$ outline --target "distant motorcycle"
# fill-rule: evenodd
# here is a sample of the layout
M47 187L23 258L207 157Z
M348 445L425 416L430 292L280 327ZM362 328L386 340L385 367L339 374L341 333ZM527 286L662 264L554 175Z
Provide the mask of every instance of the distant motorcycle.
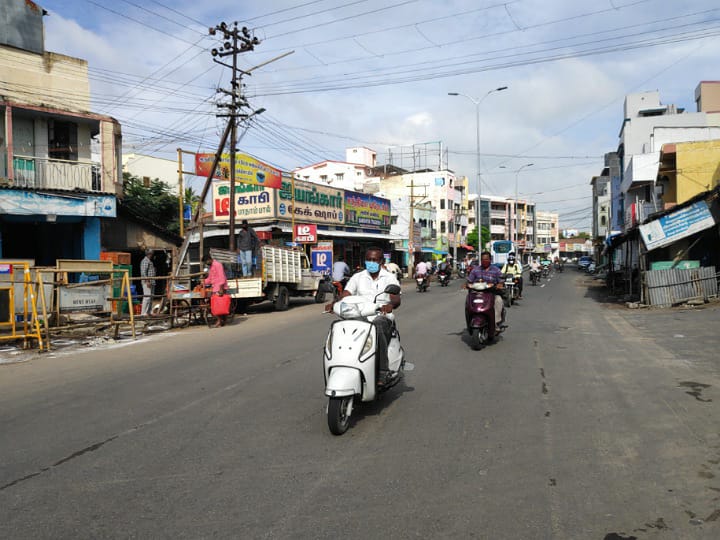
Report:
M504 277L505 286L503 296L504 305L508 307L512 306L519 297L519 278L518 278L512 274L506 274Z
M538 270L530 270L530 273L529 271L531 285L536 285L539 283L540 279L541 272Z
M416 277L417 292L426 292L428 289L429 283L429 279L427 275L420 277Z
M448 286L450 280L450 276L448 272L444 271L440 271L438 274L438 280L440 285L444 287Z

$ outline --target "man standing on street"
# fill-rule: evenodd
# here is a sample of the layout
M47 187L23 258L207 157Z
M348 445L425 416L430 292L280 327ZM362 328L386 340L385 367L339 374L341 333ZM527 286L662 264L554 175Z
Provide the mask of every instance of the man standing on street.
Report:
M150 314L152 303L152 296L154 292L155 282L154 278L156 275L156 270L152 260L154 255L153 250L147 249L145 252L145 256L141 262L140 267L140 273L142 280L143 298L142 302L141 315L146 316Z
M253 254L258 250L259 244L259 240L255 231L251 228L249 226L247 219L243 219L242 222L242 228L238 236L239 262L242 268L242 272L245 277L252 275Z

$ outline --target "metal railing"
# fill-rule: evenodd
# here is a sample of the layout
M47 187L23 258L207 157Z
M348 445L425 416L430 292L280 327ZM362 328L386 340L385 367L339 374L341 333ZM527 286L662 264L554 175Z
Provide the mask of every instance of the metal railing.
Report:
M84 191L93 191L102 192L101 168L100 163L87 161L69 161L27 156L14 155L13 158L14 186L31 189L62 189L71 190L77 188Z

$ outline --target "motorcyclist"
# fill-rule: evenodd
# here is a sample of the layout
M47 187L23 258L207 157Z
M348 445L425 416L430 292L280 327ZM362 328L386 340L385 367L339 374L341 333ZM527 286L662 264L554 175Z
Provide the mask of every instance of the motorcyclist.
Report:
M354 274L349 281L340 298L352 295L364 297L369 302L373 302L378 294L382 293L389 284L399 285L397 278L381 266L384 260L382 249L371 247L366 250L365 259L365 270ZM392 318L392 311L399 307L401 302L400 295L389 294L389 303L379 306L380 314L371 322L376 329L377 340L376 355L378 370L378 385L383 386L389 383L391 375L388 368L388 347L392 334L393 323ZM332 311L334 302L326 305L326 311Z
M530 270L529 270L531 274L536 274L536 278L537 276L538 278L541 271L541 267L539 262L537 258L535 259L531 259L530 264Z
M421 278L425 281L427 281L429 272L428 265L425 261L421 261L416 265L415 272L415 278Z
M518 299L522 299L523 284L522 271L522 265L516 260L514 252L510 252L507 258L507 262L502 266L501 272L503 275L510 274L517 279L518 293Z
M451 273L451 268L450 264L447 260L443 260L438 266L438 275L442 274L446 274L449 278Z
M344 288L351 274L351 270L345 261L342 255L337 257L337 261L333 264L332 271L332 277L333 281L340 282Z
M502 273L498 267L491 264L491 254L487 251L482 252L479 266L475 266L467 277L467 283L474 283L479 281L483 281L492 287L498 289L502 289L503 283ZM502 295L495 293L494 309L495 307L495 322L498 333L503 331L506 327L503 323L502 317L503 305Z

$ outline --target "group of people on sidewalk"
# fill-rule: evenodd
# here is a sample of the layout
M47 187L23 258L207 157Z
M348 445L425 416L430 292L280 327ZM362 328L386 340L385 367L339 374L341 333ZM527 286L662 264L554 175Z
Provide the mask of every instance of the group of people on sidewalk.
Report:
M203 261L207 269L207 276L203 282L205 286L212 287L211 308L217 319L215 327L220 327L225 325L228 313L224 306L230 303L223 297L227 295L228 284L226 274L222 264L209 255L205 255ZM256 232L249 225L248 220L243 220L241 224L241 230L237 237L238 261L242 270L243 276L252 276L253 256L259 248L260 243ZM140 315L147 316L151 315L153 297L156 283L157 270L153 261L154 253L153 249L147 249L140 265L140 272L143 297ZM213 300L213 297L220 297L221 301ZM217 312L213 305L218 305Z

